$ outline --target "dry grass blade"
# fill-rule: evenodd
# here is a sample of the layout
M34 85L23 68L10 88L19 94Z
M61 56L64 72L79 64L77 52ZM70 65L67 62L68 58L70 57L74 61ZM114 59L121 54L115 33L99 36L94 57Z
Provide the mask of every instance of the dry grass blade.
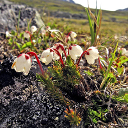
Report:
M90 15L94 21L94 22L96 25L96 27L98 27L97 22L97 20L95 16L91 11L89 7L88 8Z
M60 34L61 38L58 36L58 34L54 33L55 35L54 35L60 42L63 43L65 46L69 47L68 43L65 42L64 37L62 36L61 32L58 33ZM51 35L51 31L48 30ZM62 38L62 39L61 38Z

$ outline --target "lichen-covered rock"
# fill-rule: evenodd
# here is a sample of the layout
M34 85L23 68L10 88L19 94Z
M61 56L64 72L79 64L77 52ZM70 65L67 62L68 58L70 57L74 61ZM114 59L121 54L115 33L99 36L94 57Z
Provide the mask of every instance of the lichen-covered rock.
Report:
M22 29L26 30L28 25L28 22L31 21L31 26L33 25L37 27L38 28L42 27L43 25L44 27L44 24L41 18L40 19L40 15L36 9L34 8L29 7L25 5L20 5L5 1L1 1L0 4L0 32L5 33L8 29L8 31L15 30L17 29L15 28L19 26L20 29Z

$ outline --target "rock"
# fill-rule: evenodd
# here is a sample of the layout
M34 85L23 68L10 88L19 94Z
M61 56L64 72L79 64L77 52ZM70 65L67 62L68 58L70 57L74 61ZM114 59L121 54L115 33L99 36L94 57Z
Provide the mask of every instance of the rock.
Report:
M19 23L19 28L25 30L27 29L28 23L30 20L31 22L31 26L33 25L37 27L38 28L42 27L42 29L44 29L44 25L45 26L41 18L39 13L38 12L35 8L27 7L29 6L23 5L13 4L12 2L8 2L7 0L5 1L1 1L0 4L0 32L5 33L8 29L8 31L15 30L16 30L16 27L18 27L18 21Z
M74 19L87 19L87 15L81 14L73 14L72 17Z
M70 13L66 12L58 11L57 13L56 11L55 17L67 18L71 19L72 17L72 15Z
M115 22L116 22L116 18L115 17L111 17L110 20L110 21Z
M62 18L75 19L87 19L87 15L81 14L72 14L68 12L58 11L52 12L54 11L50 12L50 16L57 17L58 18ZM49 11L44 12L48 15L49 13Z

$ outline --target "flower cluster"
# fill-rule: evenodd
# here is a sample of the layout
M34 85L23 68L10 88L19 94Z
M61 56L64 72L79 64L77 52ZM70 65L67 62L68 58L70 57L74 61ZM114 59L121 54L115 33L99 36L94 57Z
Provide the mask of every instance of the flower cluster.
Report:
M70 55L73 60L76 61L77 58L80 57L78 62L77 65L78 65L80 60L85 53L85 57L88 63L90 64L94 64L96 58L97 59L98 59L99 53L96 47L90 47L85 51L83 53L83 50L79 45L75 44L71 46L68 49L68 55ZM62 54L64 53L66 58L67 54L65 51L63 44L59 43L56 43L52 48L44 50L42 53L41 57L41 61L47 65L53 60L59 60L61 56L62 59ZM59 56L58 54L55 50L55 49L61 54Z
M29 71L31 67L32 59L31 61L31 56L35 56L40 67L42 72L43 72L43 70L40 63L41 60L43 64L44 62L46 66L47 65L51 62L56 60L60 60L60 61L63 67L64 65L63 58L63 54L64 54L66 59L67 55L70 55L73 60L76 61L79 56L79 59L77 63L78 66L79 64L79 63L83 55L85 55L85 57L87 61L89 64L93 64L95 61L95 59L98 59L99 53L96 47L92 47L94 46L88 48L87 50L83 52L83 50L79 45L75 44L70 46L67 50L68 51L66 54L66 50L63 44L59 43L57 43L52 47L47 49L42 52L41 57L39 62L39 60L36 54L37 53L31 52L29 52L25 54L26 53L21 54L15 59L13 64L12 67L14 69L18 72L22 72L25 74L23 75L28 75Z

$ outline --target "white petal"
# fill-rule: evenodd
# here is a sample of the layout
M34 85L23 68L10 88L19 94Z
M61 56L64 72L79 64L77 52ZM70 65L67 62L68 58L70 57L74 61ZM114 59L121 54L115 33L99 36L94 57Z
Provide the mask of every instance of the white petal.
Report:
M6 31L6 37L11 37L12 35L8 32L10 31Z
M72 31L70 35L73 40L74 40L77 35L76 33Z
M92 58L88 55L85 56L88 63L90 64L94 64L95 60L96 59Z
M27 55L28 57L28 59L25 58L26 54L22 53L24 54L22 54L17 58L15 59L13 65L12 64L12 69L15 69L17 73L18 72L23 72L26 76L28 74L31 67L31 59L29 55Z
M128 49L125 53L125 56L128 56Z
M95 61L95 59L98 59L99 53L97 49L98 48L91 46L93 47L89 47L87 50L89 53L89 55L85 54L86 59L89 64L93 64Z
M59 60L61 58L55 53L54 52L53 57L54 62L55 60Z
M72 47L72 51L77 55L80 56L83 52L82 48L78 45Z
M31 59L29 59L29 61L28 59L26 63L24 63L24 73L27 74L29 73L31 66Z
M74 60L76 60L78 56L74 55L71 55L71 58Z
M24 32L24 38L25 38L29 39L30 37L29 33Z
M126 51L126 50L127 49L123 48L120 50L122 51L122 55L125 55Z
M73 47L72 45L70 50L69 48L69 55L70 55L72 59L76 60L78 56L80 56L83 52L82 48L78 45L74 45Z
M31 32L33 33L37 31L37 27L35 26L31 26Z
M48 50L44 50L42 53L41 57L41 61L47 65L52 61L53 57L53 52L50 52L50 49L46 49Z

